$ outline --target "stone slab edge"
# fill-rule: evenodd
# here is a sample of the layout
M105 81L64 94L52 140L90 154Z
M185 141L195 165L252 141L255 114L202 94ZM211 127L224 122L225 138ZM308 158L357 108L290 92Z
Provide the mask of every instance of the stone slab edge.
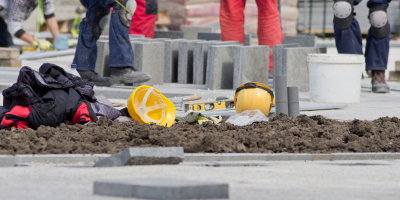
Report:
M49 163L57 164L72 163L76 163L81 162L85 163L96 162L102 159L106 158L110 156L109 154L51 154L49 155L17 155L13 156L9 155L0 155L0 167L11 167L16 165L33 163L37 164L40 163L44 164Z
M268 154L246 153L231 153L221 154L185 153L184 162L202 162L225 161L306 161L329 160L383 160L400 159L400 153L343 153L321 154ZM14 156L8 155L0 155L0 167L12 167L19 164L30 163L52 163L56 164L84 162L96 162L105 158L110 157L110 154L53 154L49 155L18 155Z
M224 154L185 154L184 162L204 162L227 161L318 161L351 160L379 160L400 159L400 153L343 153L321 154L265 154L243 153L228 153Z

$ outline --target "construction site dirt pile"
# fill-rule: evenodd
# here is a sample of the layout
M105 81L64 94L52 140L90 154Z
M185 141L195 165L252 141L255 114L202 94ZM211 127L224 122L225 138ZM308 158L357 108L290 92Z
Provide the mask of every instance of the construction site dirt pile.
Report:
M56 128L42 126L35 130L30 129L24 130L18 129L14 131L0 130L0 154L85 154L108 153L113 154L130 147L155 147L178 146L184 147L185 153L281 153L322 153L345 152L400 152L400 124L399 119L386 117L371 121L354 120L350 122L342 122L326 119L321 116L310 116L303 115L292 118L282 114L273 118L268 122L255 123L248 126L241 127L226 123L216 125L209 123L201 125L176 124L170 128L155 125L143 124L136 122L125 122L113 121L102 118L96 124L84 125L62 125Z

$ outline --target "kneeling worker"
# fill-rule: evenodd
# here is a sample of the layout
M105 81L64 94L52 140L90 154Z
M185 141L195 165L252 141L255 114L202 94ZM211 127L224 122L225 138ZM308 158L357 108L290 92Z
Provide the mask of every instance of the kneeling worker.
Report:
M82 20L79 29L79 34L78 43L73 64L77 64L77 69L83 79L91 79L97 86L109 86L112 84L128 84L139 83L148 81L152 78L148 73L136 72L133 66L133 52L129 37L129 27L131 23L132 15L129 13L134 13L136 8L136 4L135 0L81 0L82 5L87 9L86 18ZM110 51L109 60L109 66L111 70L111 74L110 77L101 77L94 72L97 55L97 49L96 42L99 38L109 15L111 6L113 9L110 20L109 41L109 47Z
M36 40L30 35L23 30L22 26L22 22L28 18L33 10L38 6L38 1L42 2L44 18L49 29L54 38L60 36L57 20L54 14L55 7L53 0L0 0L0 47L6 47L13 46L12 35L32 45L32 46L40 48L42 50L49 50L52 45L49 41L44 41L40 42Z

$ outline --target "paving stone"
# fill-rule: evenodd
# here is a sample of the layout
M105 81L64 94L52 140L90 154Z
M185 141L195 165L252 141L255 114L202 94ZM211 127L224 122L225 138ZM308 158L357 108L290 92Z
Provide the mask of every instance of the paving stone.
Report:
M193 40L197 40L198 38L198 33L201 32L205 32L210 33L208 32L213 32L213 31L212 27L194 26L187 25L183 25L179 28L185 33L185 39Z
M235 48L235 57L233 79L233 88L238 88L241 84L249 82L258 82L263 84L268 85L269 61L269 46L248 46L240 47L240 46Z
M185 37L185 33L181 31L154 31L153 39L154 38L162 38L179 39L184 39Z
M198 85L202 85L206 83L207 62L208 56L208 50L210 46L219 45L235 45L235 44L239 45L239 42L235 41L223 41L225 42L219 41L204 41L202 42L198 42L194 43L193 58L193 83Z
M22 66L22 60L16 59L0 59L0 67L8 67L21 68Z
M130 40L140 38L145 38L144 35L134 35L130 34L129 36ZM109 35L101 35L99 39L100 40L109 40Z
M184 39L178 39L174 40L165 40L165 48L164 69L164 81L165 83L169 83L173 82L175 83L179 80L177 79L178 75L178 71L179 53L179 45L181 41L184 41Z
M137 85L162 85L164 76L164 58L165 42L133 42L134 48L134 68L139 71L143 72L147 72L151 74L151 80L147 82L139 84Z
M284 48L295 47L300 47L300 44L298 43L293 43L291 44L286 44L278 45L274 45L272 49L273 53L273 72L272 70L273 77L278 76L283 76L282 62L282 56L283 50ZM273 81L273 85L274 83L276 81Z
M219 33L209 33L199 32L198 35L198 39L201 40L216 40L221 41L221 34ZM252 35L250 34L245 34L245 38L244 45L247 46L251 46Z
M184 156L184 152L182 147L141 147L139 148L129 148L125 150L111 156L107 158L101 160L95 163L94 167L114 167L130 165L148 165L171 164L177 164L183 161Z
M400 81L400 71L389 71L389 81Z
M15 48L4 48L0 47L0 59L15 59L19 58L20 54L20 53L19 49Z
M395 61L395 71L400 71L400 59L399 61Z
M299 43L301 47L316 47L316 43L317 37L315 36L289 36L285 35L283 40L282 43L282 44L286 44Z
M193 83L193 52L194 44L195 42L199 42L199 40L184 40L186 41L181 41L179 44L178 75L178 83L182 83L184 84L189 83Z
M221 46L213 46L209 47L207 66L207 73L206 82L207 88L214 90L223 89L233 89L233 76L235 56L235 51L236 45L226 45Z
M96 44L97 46L97 55L95 67L95 72L98 73L99 76L108 77L110 76L109 59L109 41L107 40L97 40Z
M182 180L164 179L157 179L153 179L113 180L95 181L93 186L94 194L112 196L151 199L218 199L222 198L227 199L229 198L229 184L220 183Z
M300 92L309 92L309 67L307 62L307 58L308 54L321 53L326 53L326 48L299 47L301 48L287 48L283 49L282 68L283 69L282 73L283 76L287 76L287 87L297 86Z

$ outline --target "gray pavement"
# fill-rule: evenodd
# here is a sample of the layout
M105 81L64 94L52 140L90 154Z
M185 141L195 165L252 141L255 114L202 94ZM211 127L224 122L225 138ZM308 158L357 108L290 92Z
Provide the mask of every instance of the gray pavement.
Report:
M399 199L400 193L400 160L382 160L378 161L305 161L247 162L224 162L219 167L205 166L191 166L186 163L175 166L134 166L114 168L97 168L89 167L94 163L74 165L31 165L18 167L0 168L0 199L77 199L125 199L114 197L104 197L93 194L93 182L97 180L114 179L163 178L181 180L191 180L224 183L229 183L230 191L230 199L353 199Z

